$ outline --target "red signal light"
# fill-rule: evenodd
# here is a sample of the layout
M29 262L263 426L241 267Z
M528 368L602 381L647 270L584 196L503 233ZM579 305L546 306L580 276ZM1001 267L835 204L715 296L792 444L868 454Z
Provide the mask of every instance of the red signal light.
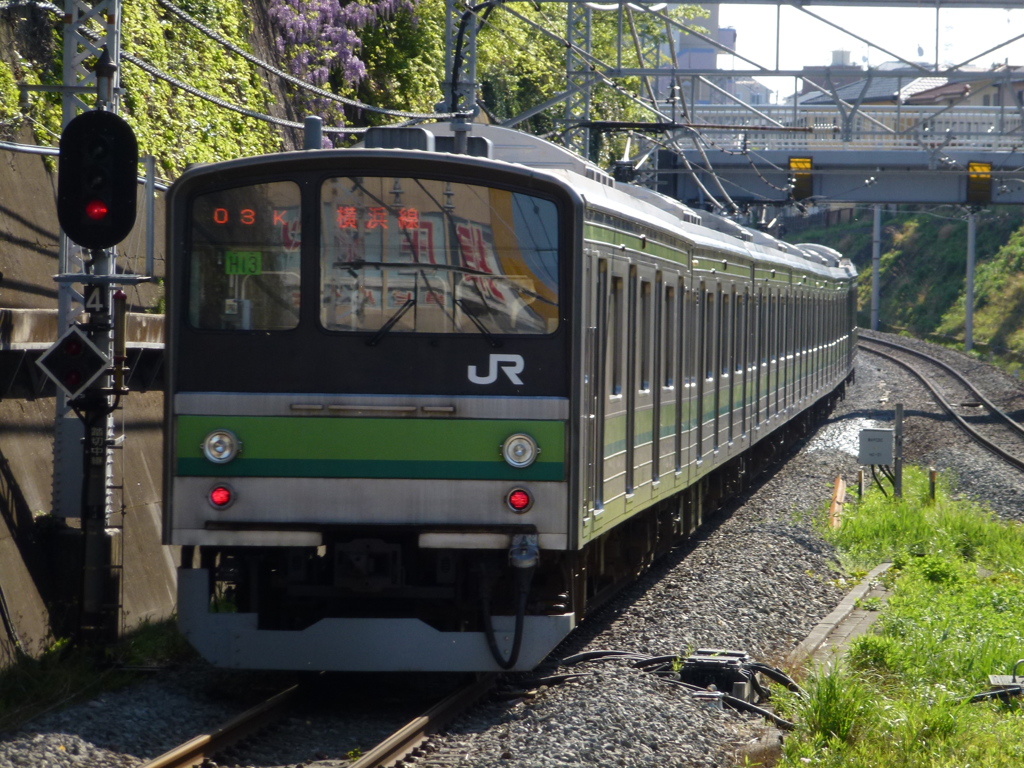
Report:
M230 488L223 486L217 486L210 492L209 499L213 506L219 508L226 508L233 500L233 494Z
M533 500L529 492L521 488L516 488L509 492L506 498L507 505L513 512L520 513L526 512L532 505Z
M86 216L93 221L99 221L106 217L109 211L108 206L103 202L99 200L92 200L86 205L85 210Z

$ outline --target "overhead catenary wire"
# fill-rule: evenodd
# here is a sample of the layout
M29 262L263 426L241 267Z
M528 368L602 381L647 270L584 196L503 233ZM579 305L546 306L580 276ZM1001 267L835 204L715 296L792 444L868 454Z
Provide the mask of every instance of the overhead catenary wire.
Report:
M279 118L236 105L222 98L208 93L186 83L158 69L144 60L122 50L121 58L146 72L152 76L164 81L190 94L222 108L248 117L284 127L303 129L305 124L294 121ZM323 127L323 133L341 134L357 134L366 132L367 128L331 127Z
M510 8L505 7L506 12L576 53L588 63L592 72L600 82L610 87L660 118L667 120L673 119L652 104L647 102L632 94L598 70L599 66L610 70L609 65L573 43L565 37L557 34ZM696 145L704 160L706 168L701 169L713 177L728 205L721 203L703 184L676 142L669 137L667 148L679 155L688 171L690 171L695 181L715 208L728 209L732 212L738 212L739 208L725 190L702 148ZM550 24L550 19L541 11L541 17Z

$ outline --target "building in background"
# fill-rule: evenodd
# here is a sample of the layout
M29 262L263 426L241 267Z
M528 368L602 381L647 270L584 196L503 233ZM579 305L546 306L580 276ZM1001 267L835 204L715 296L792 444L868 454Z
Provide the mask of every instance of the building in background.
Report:
M739 79L724 74L720 76L706 76L712 85L701 81L697 75L682 77L683 95L687 102L700 105L709 105L735 103L729 94L751 105L764 105L770 103L771 91L765 86L749 77ZM676 33L675 47L676 59L675 64L677 69L704 72L721 69L722 59L729 55L702 38L680 31ZM737 32L733 27L719 27L719 4L705 4L705 8L710 13L706 19L694 19L691 25L706 28L708 37L731 50L736 50Z

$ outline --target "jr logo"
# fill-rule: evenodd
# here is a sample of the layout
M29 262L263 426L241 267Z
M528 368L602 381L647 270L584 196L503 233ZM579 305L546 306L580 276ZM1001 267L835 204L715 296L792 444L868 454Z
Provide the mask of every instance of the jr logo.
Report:
M518 374L524 370L524 360L522 356L511 354L490 354L489 359L489 369L486 376L477 375L477 365L468 366L468 377L471 383L485 385L494 383L498 377L499 367L514 385L522 385L523 383Z

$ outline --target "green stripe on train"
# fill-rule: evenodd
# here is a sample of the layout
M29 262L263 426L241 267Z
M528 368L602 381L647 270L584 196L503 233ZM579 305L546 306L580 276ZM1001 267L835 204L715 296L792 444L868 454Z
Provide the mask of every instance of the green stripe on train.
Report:
M215 416L178 416L176 422L177 454L176 468L179 475L208 476L340 477L485 479L506 480L563 480L565 475L565 425L558 421L469 420L305 417ZM216 465L203 458L200 443L214 429L231 429L242 443L242 452L228 465ZM509 435L519 432L530 434L542 449L535 464L523 469L512 468L501 459L500 446Z

